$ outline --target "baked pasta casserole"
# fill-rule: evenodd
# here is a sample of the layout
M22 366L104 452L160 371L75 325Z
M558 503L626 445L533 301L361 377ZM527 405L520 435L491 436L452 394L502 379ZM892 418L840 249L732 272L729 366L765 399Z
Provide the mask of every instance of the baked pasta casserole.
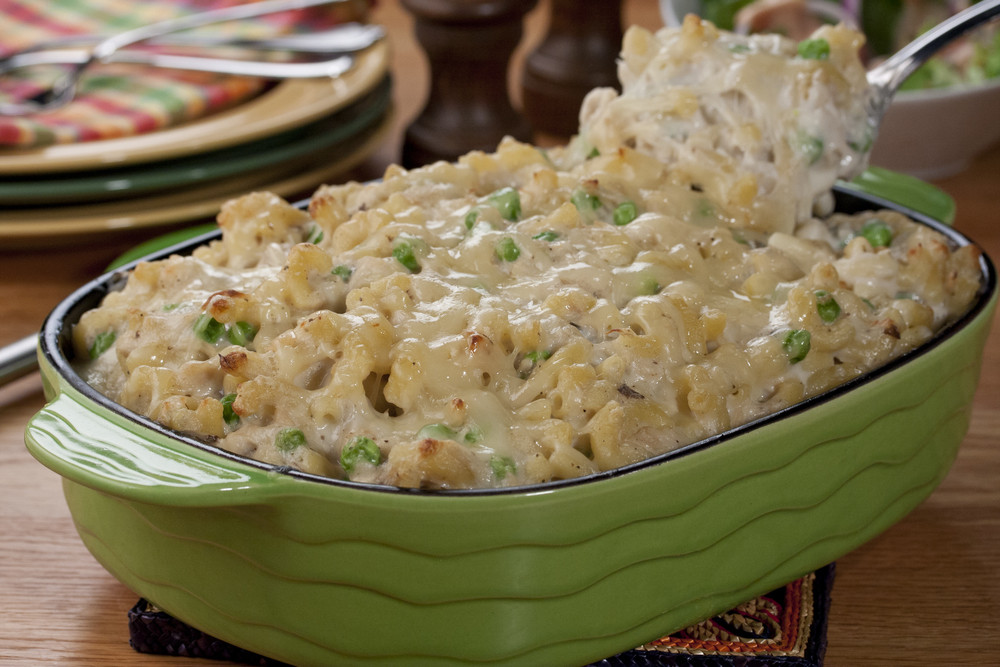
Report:
M941 234L890 211L812 216L836 177L862 159L847 143L856 129L852 100L837 123L811 117L810 99L827 104L816 90L804 95L793 129L752 127L773 120L742 98L740 120L713 118L715 106L687 100L684 84L669 70L675 104L662 104L651 82L638 94L627 79L621 96L597 90L582 110L581 133L568 147L547 151L507 139L492 153L481 152L411 170L391 166L379 182L322 187L304 211L269 193L254 193L227 203L218 217L222 237L186 256L138 264L123 288L83 315L72 334L83 379L128 409L226 450L268 463L364 483L433 489L506 487L579 477L644 460L768 414L860 375L919 345L970 306L979 288L978 259L972 247L952 248ZM738 39L748 47L734 50L711 25L689 19L679 33L630 30L625 42L622 67L634 73L656 58L657 44L684 41L690 68L722 47L737 64L760 56L799 71L790 78L839 95L855 65L803 54L777 37ZM822 36L832 54L860 45L856 35L831 27ZM815 160L787 138L804 128L822 138L822 150ZM723 137L720 124L763 144ZM701 144L680 149L678 127ZM825 177L825 190L801 184ZM714 162L700 163L692 156L712 153Z

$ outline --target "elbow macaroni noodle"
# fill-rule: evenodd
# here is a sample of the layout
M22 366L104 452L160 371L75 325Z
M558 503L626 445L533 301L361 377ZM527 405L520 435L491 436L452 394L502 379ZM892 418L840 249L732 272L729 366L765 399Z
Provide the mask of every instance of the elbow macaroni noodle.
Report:
M304 212L269 193L253 193L227 203L219 215L222 237L188 255L137 265L125 287L82 316L73 333L83 378L125 407L237 454L312 473L368 483L433 489L503 487L568 479L641 461L765 415L842 383L917 346L970 306L980 285L975 249L950 247L939 234L891 211L801 219L792 229L736 225L726 207L712 200L709 187L676 181L671 163L626 144L584 155L583 141L549 152L507 139L493 153L473 152L456 161L412 169L390 167L380 182L322 187Z

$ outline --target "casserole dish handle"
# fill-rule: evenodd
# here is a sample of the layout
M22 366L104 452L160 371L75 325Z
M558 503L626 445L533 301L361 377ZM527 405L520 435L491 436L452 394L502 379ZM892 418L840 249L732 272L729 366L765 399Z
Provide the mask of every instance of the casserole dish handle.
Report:
M30 420L25 429L25 443L31 454L43 464L69 480L109 494L135 500L173 506L229 506L260 502L263 497L294 480L267 470L253 467L221 456L180 442L172 443L168 436L142 429L150 435L140 435L132 431L140 430L125 417L99 414L85 406L72 392L62 391Z

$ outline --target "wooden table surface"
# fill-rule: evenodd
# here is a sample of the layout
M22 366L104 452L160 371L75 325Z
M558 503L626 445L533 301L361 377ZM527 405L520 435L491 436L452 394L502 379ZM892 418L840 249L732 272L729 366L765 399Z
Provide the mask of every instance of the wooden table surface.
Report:
M950 474L928 500L889 531L838 561L826 655L827 666L896 665L1000 665L996 651L1000 633L1000 477L1000 325L995 321L983 364L981 383L975 401L971 426ZM126 613L138 598L100 567L79 541L63 499L59 478L35 461L22 445L25 422L44 404L37 372L0 389L0 664L108 665L113 664L175 666L218 663L135 653L129 646ZM135 242L135 237L111 238L41 251L0 250L0 346L37 331L46 313L76 287L98 274L104 265ZM394 0L379 0L376 19L389 27L394 53L396 128L384 147L357 173L362 176L378 175L387 163L397 160L403 128L421 107L428 73L412 34L410 20ZM959 175L936 183L958 201L957 227L979 242L994 259L1000 256L1000 145ZM654 0L630 0L626 5L625 19L655 28L658 24ZM540 9L529 16L528 47L544 30L544 13Z

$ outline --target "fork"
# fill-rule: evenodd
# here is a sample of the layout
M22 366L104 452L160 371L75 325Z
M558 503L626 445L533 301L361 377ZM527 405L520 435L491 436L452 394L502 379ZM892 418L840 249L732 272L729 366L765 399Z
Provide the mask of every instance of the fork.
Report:
M345 74L356 62L350 54L365 50L384 38L386 33L381 26L350 24L355 27L343 34L338 27L332 30L256 40L216 38L171 40L175 44L182 45L231 46L259 51L277 50L326 56L328 60L278 61L180 55L137 50L123 49L110 54L103 62L136 64L156 67L278 79L328 77L335 77ZM44 65L79 65L87 62L90 52L86 49L63 49L33 50L27 49L0 60L0 75L19 69ZM0 116L16 116L37 111L37 104L25 102L0 102ZM45 108L52 109L56 107L54 103ZM68 39L63 43L74 43Z
M217 47L231 47L253 51L287 51L299 53L349 53L363 50L384 36L384 27L377 25L349 21L325 30L253 38L193 33L177 33L151 39L146 42L150 46L208 48ZM90 47L108 38L107 34L75 34L61 36L33 44L0 57L0 75L35 63L27 55L42 52ZM78 62L79 58L74 57L70 64Z
M53 109L67 104L75 97L78 81L85 70L94 63L106 62L122 48L159 37L197 27L311 7L344 2L349 0L263 0L259 2L239 5L170 19L130 30L103 39L87 51L86 56L77 62L71 63L73 67L49 86L33 96L20 101L6 104L10 115L20 115Z
M121 50L108 57L104 62L136 64L163 68L275 79L337 77L346 73L355 63L354 57L339 51L332 54L332 59L315 61L275 61L179 55L140 51ZM20 54L15 61L16 68L50 65L81 66L88 62L89 51L81 49L71 50L54 50ZM41 104L32 99L15 102L0 102L0 116L18 116L57 108L71 101L71 95L67 94Z

